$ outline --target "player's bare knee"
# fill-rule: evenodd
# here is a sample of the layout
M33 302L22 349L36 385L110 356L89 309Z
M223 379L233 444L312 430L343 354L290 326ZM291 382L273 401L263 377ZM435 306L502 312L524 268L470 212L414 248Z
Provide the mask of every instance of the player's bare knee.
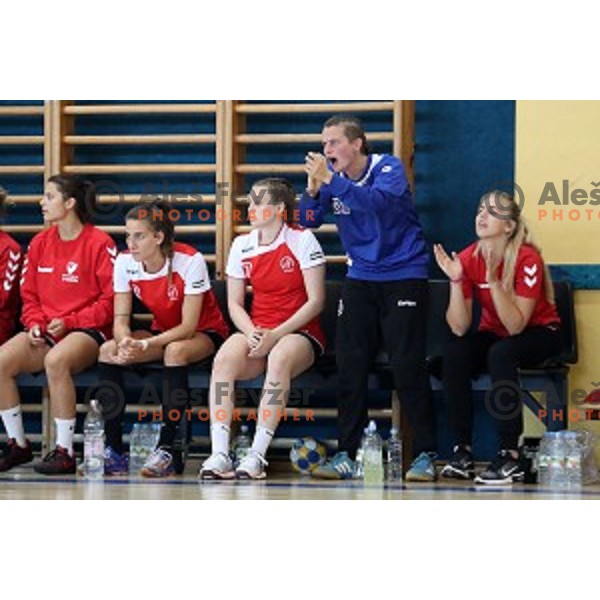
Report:
M167 366L175 366L186 365L188 360L188 355L185 342L179 341L170 342L165 348L164 357L164 364Z

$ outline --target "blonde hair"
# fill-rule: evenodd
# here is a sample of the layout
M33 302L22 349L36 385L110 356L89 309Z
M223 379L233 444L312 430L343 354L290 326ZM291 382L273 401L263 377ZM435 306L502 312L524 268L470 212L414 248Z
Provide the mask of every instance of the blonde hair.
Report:
M542 256L542 251L535 241L532 233L525 219L521 214L521 209L512 196L505 192L498 190L494 190L484 194L479 201L479 206L489 207L491 201L495 199L495 207L490 210L491 214L496 217L514 223L514 227L509 235L503 258L504 263L502 281L502 285L505 290L514 293L514 282L516 261L521 247L524 244L531 246ZM555 304L554 289L550 272L545 262L542 260L544 272L544 289L546 298L550 303ZM479 254L481 247L481 242L478 242L475 255Z

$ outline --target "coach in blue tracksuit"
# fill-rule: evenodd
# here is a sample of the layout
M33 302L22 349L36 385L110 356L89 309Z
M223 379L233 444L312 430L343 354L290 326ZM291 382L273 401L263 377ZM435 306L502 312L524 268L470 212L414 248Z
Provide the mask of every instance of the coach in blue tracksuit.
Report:
M300 221L303 226L315 228L321 225L327 212L333 212L341 240L348 257L348 270L338 311L336 357L339 376L338 412L339 452L322 467L312 473L319 478L345 479L353 476L355 455L367 422L368 396L367 383L369 368L378 350L380 335L390 358L396 386L413 431L413 449L415 458L406 476L407 480L434 481L435 423L425 359L428 288L428 254L422 230L414 208L410 189L402 163L395 156L369 153L366 137L359 119L349 116L334 116L325 123L322 134L323 154L308 153L304 169L308 176L308 186L300 201Z

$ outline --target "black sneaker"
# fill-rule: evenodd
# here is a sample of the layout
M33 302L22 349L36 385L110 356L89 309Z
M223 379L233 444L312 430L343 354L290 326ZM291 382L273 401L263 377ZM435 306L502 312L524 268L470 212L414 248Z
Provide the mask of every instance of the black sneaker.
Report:
M51 475L76 474L76 461L74 457L69 454L68 450L57 445L55 449L45 455L41 461L34 464L33 468L37 473L45 475Z
M8 471L14 467L31 461L33 457L30 441L26 440L26 446L22 447L17 444L15 439L10 438L0 458L0 472Z
M452 458L443 468L440 475L442 478L468 480L474 478L474 465L472 453L465 445L458 445L454 447Z
M501 450L495 460L482 472L475 478L475 484L490 484L495 485L508 484L523 480L524 472L521 466L518 458L514 459L508 450Z

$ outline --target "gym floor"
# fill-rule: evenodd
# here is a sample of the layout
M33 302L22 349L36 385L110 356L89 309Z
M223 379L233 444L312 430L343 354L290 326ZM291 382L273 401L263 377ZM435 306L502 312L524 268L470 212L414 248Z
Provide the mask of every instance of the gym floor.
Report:
M198 481L197 476L200 461L190 460L183 475L160 480L150 480L139 477L112 477L96 482L90 482L78 476L46 477L36 474L29 464L0 475L0 500L104 500L271 500L463 500L467 499L480 500L600 499L600 483L585 487L579 492L570 491L556 492L533 485L518 484L506 486L476 486L471 482L439 481L435 483L417 483L387 484L382 487L366 488L361 481L322 481L295 473L285 461L271 463L268 479L260 481Z

